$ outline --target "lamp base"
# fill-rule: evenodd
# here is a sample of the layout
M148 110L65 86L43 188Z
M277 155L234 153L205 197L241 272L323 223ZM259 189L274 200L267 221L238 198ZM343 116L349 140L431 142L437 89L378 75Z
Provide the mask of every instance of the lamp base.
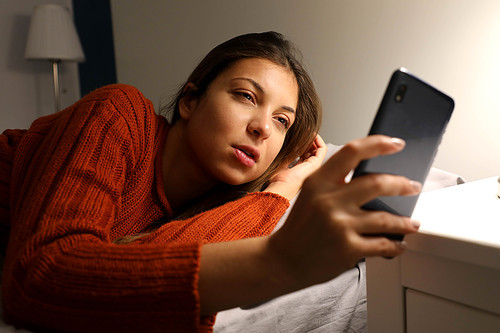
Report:
M53 74L54 92L55 112L58 112L60 108L60 97L59 78L59 71L58 67L60 62L62 62L58 59L51 59L53 70Z

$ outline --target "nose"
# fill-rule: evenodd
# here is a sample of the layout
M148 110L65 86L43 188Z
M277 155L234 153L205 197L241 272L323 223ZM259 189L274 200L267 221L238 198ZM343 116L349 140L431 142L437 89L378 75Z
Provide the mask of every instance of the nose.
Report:
M267 139L271 134L272 129L271 128L271 120L272 122L271 116L267 114L262 116L262 114L252 118L249 123L247 129L250 134L257 137L261 139Z

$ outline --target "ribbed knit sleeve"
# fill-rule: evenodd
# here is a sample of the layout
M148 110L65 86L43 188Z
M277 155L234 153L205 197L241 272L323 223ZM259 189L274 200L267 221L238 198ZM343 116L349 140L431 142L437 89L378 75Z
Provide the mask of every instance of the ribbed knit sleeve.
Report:
M185 242L191 239L203 239L209 242L221 242L260 236L270 234L283 214L284 214L289 205L288 201L284 198L278 195L268 192L256 192L248 195L238 200L227 203L217 208L204 212L186 220L168 222L153 233L140 239L139 242L144 243L158 243Z
M267 193L253 194L183 221L172 221L141 241L126 245L113 244L115 238L140 232L151 223L166 217L171 213L162 188L160 165L163 143L167 134L166 122L154 113L152 105L134 88L123 85L112 85L93 92L71 107L56 114L36 120L17 146L10 182L10 209L11 230L2 279L2 297L4 317L9 323L36 331L125 332L210 332L215 317L199 318L198 278L200 251L203 243L263 235L269 233L288 206L287 199Z
M134 205L141 205L142 196L146 196L151 187L147 178L154 166L153 147L156 142L152 106L138 91L130 87L121 85L104 88L85 97L75 105L59 113L36 120L17 148L11 182L11 232L2 281L3 309L7 321L40 331L42 327L73 331L152 331L167 327L173 331L196 331L198 322L197 275L201 242L197 240L175 245L130 247L114 245L110 237L115 220L123 215L126 192L136 191ZM144 221L132 221L139 225Z

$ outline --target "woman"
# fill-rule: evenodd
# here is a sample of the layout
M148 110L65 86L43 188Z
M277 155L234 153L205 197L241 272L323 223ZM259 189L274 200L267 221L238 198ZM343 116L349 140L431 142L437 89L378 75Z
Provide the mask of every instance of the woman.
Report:
M382 175L364 176L346 184L345 176L363 159L399 151L405 144L400 140L374 136L349 143L320 169L326 146L317 134L320 116L319 102L310 79L293 55L290 44L278 33L241 35L220 45L210 52L194 71L173 102L171 124L154 112L151 104L133 87L118 85L101 88L59 113L36 120L28 131L7 131L1 136L2 192L11 193L1 221L11 226L2 283L4 318L15 326L41 331L211 331L216 311L246 304L252 304L333 278L367 255L396 256L404 250L404 244L369 234L415 232L419 226L408 219L381 212L367 212L360 209L362 204L378 196L416 194L420 185L401 177ZM303 189L285 225L274 234L268 235L302 185Z

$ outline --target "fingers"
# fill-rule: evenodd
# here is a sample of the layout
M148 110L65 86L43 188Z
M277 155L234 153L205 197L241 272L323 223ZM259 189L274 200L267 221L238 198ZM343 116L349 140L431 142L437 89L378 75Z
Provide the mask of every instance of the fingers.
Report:
M404 235L418 231L419 224L409 218L395 215L381 211L366 211L361 208L364 204L378 197L385 196L394 196L417 195L421 189L421 184L401 176L385 174L371 174L355 178L346 184L345 178L361 161L381 155L396 153L402 150L406 144L402 140L380 135L375 135L353 141L347 144L328 160L321 169L306 180L300 197L290 216L299 216L296 223L300 224L304 221L317 221L318 231L315 239L323 237L336 240L324 243L340 249L340 253L362 257L379 255L389 257L401 254L404 249L404 242L394 241L379 235L384 234L400 234ZM318 151L324 149L326 154L326 147L322 139L318 135L309 151L311 155L307 158L314 160L314 154L319 155ZM306 203L300 209L302 200ZM314 210L311 205L318 205Z
M349 182L349 186L345 187L344 199L351 201L360 206L376 198L383 196L404 196L417 195L422 190L422 184L416 181L411 180L405 177L401 176L385 174L370 174L355 178Z
M302 161L307 159L310 157L314 156L318 158L322 161L324 158L326 154L327 150L326 145L324 141L319 134L317 134L309 149L300 157L301 162Z
M390 258L397 256L403 253L406 248L406 243L403 241L392 241L385 237L365 237L359 241L356 247L360 252L360 257L367 257L380 256Z
M372 135L367 137L349 142L345 145L325 163L322 173L328 174L330 179L336 181L343 182L348 173L352 170L363 160L372 158L381 155L392 154L400 151L404 148L405 144L404 140L381 135Z
M406 243L403 241L392 240L382 235L405 235L417 232L421 223L408 217L394 215L387 212L379 211L373 212L364 211L353 221L355 232L355 238L353 246L358 250L361 257L377 256L392 257L399 255L406 249Z
M318 134L317 134L315 139L314 142L313 142L318 149L326 149L326 145L324 141L320 135Z
M320 135L317 135L313 143L314 149L311 156L315 156L319 161L320 163L323 162L327 152L327 148L325 143L323 139L322 139Z
M356 231L361 235L390 234L405 234L417 232L420 226L419 222L408 217L400 216L383 211L362 211L361 215L356 220Z
M321 136L317 135L315 139L309 148L304 154L300 156L299 160L292 165L297 165L301 164L305 162L309 163L314 166L314 171L320 167L325 157L327 152L327 148L325 143L321 137Z
M416 232L418 231L418 227L414 226L411 221L406 222L402 223L395 227L379 228L382 229L387 229L387 231L382 233L379 232L363 234L355 234L354 240L352 244L353 248L355 248L358 253L359 258L378 256L389 258L397 256L403 253L406 248L406 241L392 240L385 236L391 234L405 235ZM394 231L399 230L397 233Z

